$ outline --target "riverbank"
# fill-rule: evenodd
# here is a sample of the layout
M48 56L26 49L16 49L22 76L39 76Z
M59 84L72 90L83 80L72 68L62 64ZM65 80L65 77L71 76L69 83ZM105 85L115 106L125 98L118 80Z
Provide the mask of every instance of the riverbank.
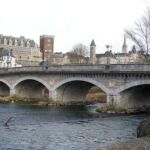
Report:
M25 98L13 96L13 97L8 96L2 97L1 95L0 99L0 103L2 104L11 103L21 104L28 105L46 106L63 106L78 105L76 106L81 105L81 106L84 105L91 105L97 103L102 103L105 102L100 100L99 102L96 98L96 100L92 100L88 99L90 100L80 101L69 101L71 102L65 101L56 101L50 100L46 98L38 98L40 99L34 98Z
M2 97L1 95L0 99L0 103L3 104L11 104L11 103L23 105L39 106L42 107L63 106L81 106L90 107L94 107L97 116L101 115L112 116L123 115L134 114L138 114L150 112L150 108L143 107L139 109L132 109L124 110L126 109L118 110L118 109L116 110L112 105L108 105L101 99L99 102L96 98L95 100L91 99L83 101L69 101L71 102L63 101L55 101L44 98L36 99L38 98L25 98L17 97L13 96L13 97L8 96Z
M118 144L114 144L111 146L101 148L98 150L150 150L150 137L145 137L141 138L138 138L126 141L127 142L123 142Z
M150 148L150 127L149 129L150 125L150 118L148 117L141 121L137 128L137 138L135 139L129 140L125 142L114 144L113 145L102 148L99 150L149 150Z
M150 111L150 107L146 106L140 107L138 108L134 107L136 108L121 109L116 108L112 105L107 105L105 102L105 104L97 106L96 111L100 113L116 114L132 114L145 113L149 113Z

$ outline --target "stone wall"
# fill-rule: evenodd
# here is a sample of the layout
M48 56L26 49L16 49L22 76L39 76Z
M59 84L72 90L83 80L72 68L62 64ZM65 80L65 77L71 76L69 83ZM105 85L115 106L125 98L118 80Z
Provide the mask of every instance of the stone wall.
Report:
M65 66L59 65L53 65L45 67L44 66L38 67L28 67L1 69L0 72L0 81L6 84L10 89L10 91L14 89L20 82L30 80L34 80L41 84L49 90L49 98L59 96L59 93L57 96L57 90L62 86L66 85L70 82L74 82L75 86L72 85L68 92L71 88L70 94L74 91L78 91L78 95L76 97L80 94L80 89L82 91L83 89L81 85L78 81L83 81L89 84L95 85L100 88L106 93L107 97L107 103L115 105L119 107L129 108L128 105L132 106L136 106L138 107L144 105L144 104L149 105L148 100L139 99L139 101L135 100L140 97L138 96L137 98L130 95L130 94L135 95L135 93L140 93L134 88L143 85L146 89L150 89L144 85L150 84L150 65L63 65ZM128 91L128 89L133 88L134 90ZM69 97L69 92L65 95ZM125 99L130 99L130 101L125 101ZM143 92L140 90L142 97ZM144 97L148 98L149 95ZM71 95L73 96L75 93ZM149 92L145 93L146 94ZM78 99L80 98L75 98Z

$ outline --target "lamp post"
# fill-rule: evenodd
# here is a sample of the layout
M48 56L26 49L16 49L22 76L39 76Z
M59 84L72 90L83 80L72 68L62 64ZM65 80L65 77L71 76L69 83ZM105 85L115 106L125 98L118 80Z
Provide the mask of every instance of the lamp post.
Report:
M107 50L107 65L110 64L109 59L109 52L111 51L112 45L107 44L106 46Z

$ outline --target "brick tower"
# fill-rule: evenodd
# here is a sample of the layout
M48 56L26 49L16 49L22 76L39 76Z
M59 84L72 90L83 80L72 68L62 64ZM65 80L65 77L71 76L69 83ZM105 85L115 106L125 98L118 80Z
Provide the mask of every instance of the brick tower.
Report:
M40 37L40 49L43 55L42 56L43 60L49 60L52 56L54 49L54 36L50 35L43 35L41 36Z

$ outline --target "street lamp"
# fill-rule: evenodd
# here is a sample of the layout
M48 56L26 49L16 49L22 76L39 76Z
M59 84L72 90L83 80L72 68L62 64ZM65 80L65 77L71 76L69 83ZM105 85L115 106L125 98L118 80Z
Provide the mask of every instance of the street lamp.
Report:
M107 49L107 64L111 63L109 61L109 52L111 51L112 47L113 46L108 44L106 45L105 45Z

